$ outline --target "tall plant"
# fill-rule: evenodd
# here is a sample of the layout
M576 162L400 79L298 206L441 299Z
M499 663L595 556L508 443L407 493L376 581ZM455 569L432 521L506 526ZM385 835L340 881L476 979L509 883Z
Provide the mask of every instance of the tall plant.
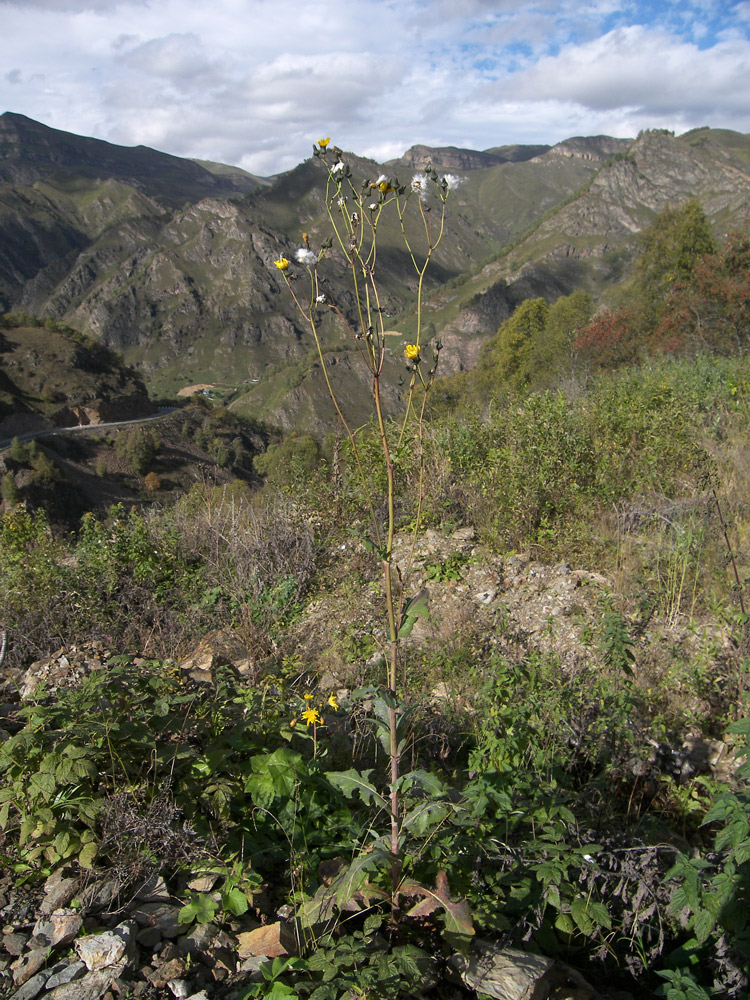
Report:
M437 341L428 348L423 337L424 320L423 299L426 273L445 232L446 204L450 192L460 181L453 175L441 176L429 166L414 175L408 186L385 174L356 183L342 151L326 138L319 141L312 152L325 166L327 174L325 201L330 227L330 237L316 248L305 232L292 260L283 255L274 262L312 333L328 390L340 423L349 442L366 500L372 533L366 544L380 561L387 620L388 647L387 670L376 708L382 728L381 739L389 757L389 790L391 901L395 908L403 886L401 874L402 829L406 818L402 815L401 790L407 785L400 773L405 715L398 690L400 644L427 608L427 592L407 598L402 577L393 561L397 500L405 494L407 484L399 474L399 456L405 447L418 449L413 551L421 516L423 465L423 430L426 401L435 376L441 344ZM416 279L415 297L416 335L403 351L408 380L399 417L389 420L384 410L383 389L388 354L382 293L379 282L379 238L387 217L394 218ZM379 458L386 486L386 513L384 525L379 522L371 482L366 475L357 432L348 420L325 362L320 326L325 311L333 312L346 330L369 377L373 415L379 439ZM345 261L354 307L345 310L324 284L324 264L334 256ZM367 796L377 794L373 786L359 784L359 793Z

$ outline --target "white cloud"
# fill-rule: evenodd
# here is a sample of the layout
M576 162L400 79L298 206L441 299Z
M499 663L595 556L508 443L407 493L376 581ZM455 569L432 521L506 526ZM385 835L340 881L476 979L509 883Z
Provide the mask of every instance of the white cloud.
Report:
M733 13L719 0L656 6L630 0L315 0L293 5L267 0L119 0L0 0L3 30L0 34L0 109L20 112L56 127L126 144L146 144L181 155L238 163L257 173L275 173L309 156L313 140L329 133L339 145L376 158L394 157L416 142L484 148L506 142L555 142L569 135L607 131L628 136L647 126L688 128L705 122L750 131L747 23L750 2L742 2ZM657 9L661 21L649 26L644 14Z

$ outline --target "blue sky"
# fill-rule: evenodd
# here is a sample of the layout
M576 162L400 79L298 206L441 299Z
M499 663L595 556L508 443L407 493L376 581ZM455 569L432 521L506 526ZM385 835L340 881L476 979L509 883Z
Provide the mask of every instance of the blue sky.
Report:
M54 127L127 145L144 144L179 155L236 163L259 175L285 170L309 155L314 140L329 135L342 147L381 160L399 155L414 143L487 148L508 143L553 143L573 135L635 136L642 128L661 127L681 132L706 124L750 133L750 0L663 0L295 0L31 0L0 0L0 109L22 113Z

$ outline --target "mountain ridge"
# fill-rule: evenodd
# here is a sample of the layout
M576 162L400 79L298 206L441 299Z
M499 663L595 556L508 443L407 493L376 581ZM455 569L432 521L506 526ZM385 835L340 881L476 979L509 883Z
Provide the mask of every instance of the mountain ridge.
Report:
M307 328L297 314L272 263L281 253L292 257L305 229L314 246L326 239L325 168L314 157L273 178L255 178L235 168L184 160L141 147L130 149L59 132L9 112L0 118L0 308L51 316L102 340L138 367L157 394L172 394L186 384L233 381L232 405L240 411L292 427L315 407L317 357ZM678 137L661 130L643 133L636 140L576 136L551 146L499 146L483 151L415 146L386 166L345 152L353 173L373 180L384 170L409 183L408 171L429 159L437 169L459 174L462 182L450 198L445 237L427 274L425 316L445 345L440 368L447 373L474 365L481 345L526 297L556 298L582 285L599 300L627 276L640 231L667 202L697 195L717 229L747 224L750 186L750 136L702 128ZM390 325L408 338L413 326L403 280L405 259L397 230L381 229L380 280ZM325 274L346 312L349 306L344 259L328 255ZM329 316L321 328L324 350L346 354L347 331ZM358 393L353 382L350 394L355 409Z

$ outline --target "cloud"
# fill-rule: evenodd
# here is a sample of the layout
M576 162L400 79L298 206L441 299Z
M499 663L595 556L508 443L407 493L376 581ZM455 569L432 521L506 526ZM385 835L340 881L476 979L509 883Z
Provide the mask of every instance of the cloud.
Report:
M653 4L644 0L310 0L294 6L269 0L119 0L1 0L0 64L8 68L0 83L0 104L56 127L125 144L146 144L179 155L237 163L256 173L276 173L306 158L316 137L331 134L340 146L378 158L394 157L416 142L485 148L507 142L554 142L573 134L603 132L631 136L644 126L691 127L706 122L750 131L750 115L743 97L750 89L747 31L750 0L732 8L719 0Z
M538 101L552 99L572 102L596 112L609 111L619 108L637 108L654 116L681 113L687 116L712 112L733 116L748 124L746 93L750 92L750 41L722 42L705 51L690 43L679 42L659 31L654 32L638 25L616 30L583 45L566 47L555 57L543 57L533 66L517 74L497 89L498 97Z

